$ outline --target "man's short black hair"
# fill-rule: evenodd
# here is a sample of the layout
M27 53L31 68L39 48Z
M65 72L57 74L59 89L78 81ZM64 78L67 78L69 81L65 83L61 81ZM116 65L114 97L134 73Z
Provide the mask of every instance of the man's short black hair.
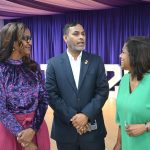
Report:
M67 23L64 27L63 31L63 35L67 35L68 33L68 29L71 27L73 27L77 25L77 24L81 24L78 22L73 22L71 23Z

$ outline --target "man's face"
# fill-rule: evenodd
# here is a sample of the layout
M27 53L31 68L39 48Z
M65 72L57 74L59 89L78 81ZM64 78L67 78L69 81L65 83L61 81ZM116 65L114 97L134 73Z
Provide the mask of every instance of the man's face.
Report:
M81 51L85 49L85 37L86 39L85 34L85 32L83 28L80 24L76 24L78 25L71 27L68 29L68 32L65 36L64 34L64 41L65 41L67 45L69 50L74 51Z

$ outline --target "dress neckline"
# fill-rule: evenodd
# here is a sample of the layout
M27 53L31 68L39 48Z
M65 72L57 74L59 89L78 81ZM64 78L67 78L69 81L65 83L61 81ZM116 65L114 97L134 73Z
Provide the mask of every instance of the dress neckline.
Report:
M129 93L131 94L137 90L140 85L141 81L139 81L135 88L132 90L131 87L131 74L129 74Z
M23 64L23 63L22 59L17 60L9 59L5 62L9 62L7 63L15 65L19 65Z

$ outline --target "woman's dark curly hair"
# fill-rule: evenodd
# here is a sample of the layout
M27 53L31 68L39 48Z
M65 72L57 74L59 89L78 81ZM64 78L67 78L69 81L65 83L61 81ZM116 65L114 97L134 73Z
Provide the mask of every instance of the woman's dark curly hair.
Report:
M26 29L28 29L28 28L25 24L18 22L11 22L13 23L9 23L4 26L0 31L0 62L3 62L10 58L11 53L12 55L13 50L13 46L15 41L21 41L23 37L23 35ZM38 67L37 63L28 56L26 56L22 58L24 65L25 65L31 69L31 70L35 72L38 68Z
M139 81L142 80L144 74L150 72L150 38L145 37L141 36L137 36L133 37L130 37L126 42L126 46L129 53L129 58L131 69L131 76L133 77L137 77L138 82Z

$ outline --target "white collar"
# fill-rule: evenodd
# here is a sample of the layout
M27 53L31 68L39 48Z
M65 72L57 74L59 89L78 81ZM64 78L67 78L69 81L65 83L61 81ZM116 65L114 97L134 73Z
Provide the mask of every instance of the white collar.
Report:
M74 60L74 58L70 53L68 49L67 48L67 53L70 60ZM82 51L81 51L77 58L77 60L81 60L82 55Z

